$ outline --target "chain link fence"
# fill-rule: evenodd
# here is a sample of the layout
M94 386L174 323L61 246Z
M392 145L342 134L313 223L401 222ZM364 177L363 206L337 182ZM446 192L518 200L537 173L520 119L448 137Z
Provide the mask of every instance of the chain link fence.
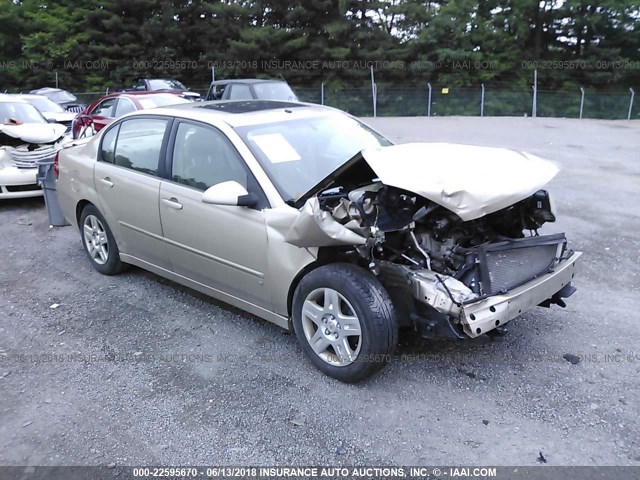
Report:
M342 89L318 88L294 88L301 101L320 103L342 109L357 116L389 116L533 116L544 117L609 119L640 119L640 100L635 99L635 91L599 92L577 89L573 91L556 91L538 90L534 104L534 90L494 90L488 87L468 88L457 88L429 86L422 88L400 88L393 86L379 85L375 88L346 88Z
M292 86L301 101L327 105L346 111L356 116L369 117L374 116L533 116L544 117L609 119L640 119L640 99L636 99L634 89L609 92L600 92L583 89L560 91L537 90L534 109L534 91L495 89L488 87L466 88L444 87L433 85L420 88L403 88L392 85L377 85L374 89L370 87L354 88L330 88L322 85L314 88ZM87 105L107 92L75 93L79 100ZM204 96L208 89L193 89Z

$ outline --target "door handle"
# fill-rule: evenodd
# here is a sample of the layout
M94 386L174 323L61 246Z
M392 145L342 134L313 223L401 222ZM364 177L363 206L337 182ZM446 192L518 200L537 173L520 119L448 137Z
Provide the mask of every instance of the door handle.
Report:
M115 185L114 184L110 179L109 177L104 177L106 178L101 178L100 181L101 182L108 187L111 188Z
M183 206L175 197L168 198L170 199L164 198L162 200L163 204L168 207L177 210L182 210Z

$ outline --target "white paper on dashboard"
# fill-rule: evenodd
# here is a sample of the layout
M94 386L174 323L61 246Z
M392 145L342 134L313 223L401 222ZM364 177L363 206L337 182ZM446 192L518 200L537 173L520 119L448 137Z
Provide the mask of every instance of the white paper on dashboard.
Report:
M251 137L251 138L262 151L271 163L281 163L301 160L301 157L298 153L282 134L270 134L258 135Z

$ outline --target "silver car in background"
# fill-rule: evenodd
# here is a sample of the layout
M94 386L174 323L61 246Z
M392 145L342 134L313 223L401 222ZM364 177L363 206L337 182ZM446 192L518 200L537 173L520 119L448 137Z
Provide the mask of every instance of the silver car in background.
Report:
M562 305L575 288L571 286L580 254L569 249L564 234L538 235L539 227L556 219L545 185L558 171L554 164L532 156L503 149L443 144L409 144L396 146L358 120L336 109L299 103L266 101L196 103L133 113L115 121L96 136L59 152L57 192L66 219L79 229L84 247L95 269L110 276L133 264L202 292L293 331L311 362L326 374L345 382L360 382L382 368L392 358L400 327L425 337L471 338L491 332L534 306Z

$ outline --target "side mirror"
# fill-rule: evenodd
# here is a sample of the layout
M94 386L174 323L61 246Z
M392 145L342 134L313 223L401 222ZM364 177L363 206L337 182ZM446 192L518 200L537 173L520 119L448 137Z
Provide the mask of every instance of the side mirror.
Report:
M258 202L258 197L252 193L248 193L246 189L236 181L227 181L209 187L203 194L202 199L203 203L230 206L242 206L251 208L256 206Z

